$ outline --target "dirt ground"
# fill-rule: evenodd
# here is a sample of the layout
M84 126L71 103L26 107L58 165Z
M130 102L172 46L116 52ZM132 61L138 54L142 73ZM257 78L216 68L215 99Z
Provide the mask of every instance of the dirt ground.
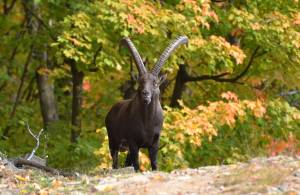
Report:
M277 156L269 158L256 158L244 163L239 163L231 165L214 166L200 167L196 169L192 169L176 170L170 173L160 172L151 172L135 173L132 168L126 168L118 170L110 170L105 174L85 175L79 174L75 177L54 176L39 170L31 169L17 169L11 166L4 160L0 160L0 194L18 194L22 193L27 194L121 194L141 194L145 195L150 194L239 194L281 194L300 195L300 157Z

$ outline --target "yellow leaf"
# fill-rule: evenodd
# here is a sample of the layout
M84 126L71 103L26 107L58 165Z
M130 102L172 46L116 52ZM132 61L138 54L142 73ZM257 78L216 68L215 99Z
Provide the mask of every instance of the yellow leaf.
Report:
M24 182L29 181L29 178L25 178L19 175L15 175L15 178L19 180L19 181L23 181Z

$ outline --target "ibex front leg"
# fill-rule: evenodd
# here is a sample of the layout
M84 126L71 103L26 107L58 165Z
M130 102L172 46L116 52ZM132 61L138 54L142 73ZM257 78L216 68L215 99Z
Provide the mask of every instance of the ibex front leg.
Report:
M153 171L157 170L157 155L159 147L159 135L156 135L154 138L153 144L152 146L148 148L150 160L151 162L151 166Z
M136 146L129 146L129 151L130 149L129 153L131 162L132 163L135 170L135 171L139 171L139 158L138 160L139 148Z
M153 171L157 170L157 156L158 148L156 147L153 147L149 148L149 153L151 164L152 169Z

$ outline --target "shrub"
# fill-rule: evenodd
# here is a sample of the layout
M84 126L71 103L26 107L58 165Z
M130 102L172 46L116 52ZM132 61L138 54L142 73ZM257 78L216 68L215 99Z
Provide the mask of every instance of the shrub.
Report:
M207 105L200 105L194 108L190 108L180 102L181 108L175 108L165 107L165 121L160 142L159 161L159 165L161 170L169 171L178 168L195 167L204 165L227 164L245 160L251 157L259 155L269 155L278 154L282 152L296 153L300 151L299 138L300 140L300 111L290 106L286 102L279 100L268 101L259 99L255 100L240 100L233 92L226 92L221 95L222 99L214 102L208 102ZM96 152L101 158L101 167L110 167L110 160L107 139L105 139L100 149ZM140 156L142 163L142 167L147 168L150 166L143 150ZM105 133L104 128L100 133ZM278 144L283 146L278 148Z

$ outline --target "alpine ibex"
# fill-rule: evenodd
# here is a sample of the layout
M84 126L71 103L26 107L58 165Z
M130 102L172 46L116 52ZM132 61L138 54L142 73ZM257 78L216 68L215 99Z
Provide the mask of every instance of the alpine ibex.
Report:
M151 71L148 72L145 67L141 57L131 40L128 38L123 39L123 43L128 47L133 57L139 73L138 84L139 85L137 94L131 99L121 101L114 105L108 113L105 120L109 141L109 147L113 162L113 168L118 168L118 152L123 150L129 148L125 164L125 166L129 166L133 165L135 170L139 170L138 154L140 148L148 148L152 170L157 170L157 154L159 146L159 139L163 121L163 111L160 103L159 96L160 93L159 86L165 78L165 76L159 76L159 72L166 61L176 48L183 44L187 44L188 40L187 36L179 36L166 48Z

